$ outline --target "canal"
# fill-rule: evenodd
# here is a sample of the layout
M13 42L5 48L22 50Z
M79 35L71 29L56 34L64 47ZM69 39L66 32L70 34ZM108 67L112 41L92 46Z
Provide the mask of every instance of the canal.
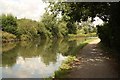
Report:
M39 40L39 39L32 41L24 41L18 42L6 43L2 44L2 55L1 53L2 59L2 63L1 67L2 71L2 78L47 78L53 75L55 71L59 69L60 66L65 59L68 55L73 55L79 52L80 43L81 43L89 38L83 37L79 37L81 38L71 39L64 39L46 40Z

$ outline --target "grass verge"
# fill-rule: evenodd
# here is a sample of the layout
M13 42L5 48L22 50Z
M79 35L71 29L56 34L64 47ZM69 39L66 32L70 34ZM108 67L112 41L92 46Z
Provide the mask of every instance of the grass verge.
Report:
M97 34L95 33L91 33L87 34L68 34L68 37L97 37Z
M55 70L54 77L55 78L64 78L64 74L65 76L69 71L70 70L74 67L72 64L73 62L78 61L80 61L74 56L68 56L67 58L62 64L56 72Z

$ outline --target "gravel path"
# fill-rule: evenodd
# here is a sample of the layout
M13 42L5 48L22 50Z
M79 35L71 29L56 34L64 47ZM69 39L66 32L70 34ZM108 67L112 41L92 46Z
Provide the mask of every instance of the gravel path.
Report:
M76 66L78 67L70 71L66 77L69 78L118 78L120 75L120 64L118 62L119 57L104 51L98 46L98 44L100 41L100 39L97 39L91 42L82 49L78 56L79 62L80 64Z

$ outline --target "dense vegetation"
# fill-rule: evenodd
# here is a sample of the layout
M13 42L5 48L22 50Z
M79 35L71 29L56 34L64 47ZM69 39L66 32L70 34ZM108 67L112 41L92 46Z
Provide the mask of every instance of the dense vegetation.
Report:
M62 19L64 18L55 17L55 15L54 14L50 14L50 13L46 11L42 17L43 18L39 21L34 21L30 19L23 18L21 19L17 19L17 17L12 16L14 15L9 14L5 15L6 14L1 15L1 25L2 23L1 27L2 31L1 31L3 35L2 34L3 42L9 41L20 40L31 40L37 38L46 39L51 38L49 39L54 38L62 38L67 37L72 35L69 34L75 34L75 35L79 33L79 34L83 34L83 37L85 33L86 34L97 32L95 31L95 27L89 26L85 26L90 23L86 22L84 23L85 25L83 25L81 26L74 22L74 23L69 22L71 21L66 21ZM92 28L92 32L91 29L88 28ZM93 35L95 35L94 33Z
M119 10L120 8L120 3L110 3L112 4L108 7L111 8L107 11L109 11L109 17L110 15L109 20L110 21L106 22L107 23L103 26L98 26L98 32L99 36L104 44L105 44L112 48L119 50L120 49L119 45L120 47L120 35L119 37L120 34L120 30L119 32L120 28L120 20L119 22L120 14L119 16L120 12Z
M35 21L28 19L22 18L24 19L18 19L12 15L8 14L9 15L4 15L4 14L0 16L1 18L2 30L3 32L7 32L16 36L13 38L15 38L23 40L29 39L33 39L37 37L39 37L42 39L53 38L57 38L66 37L72 34L78 35L78 34L82 35L83 34L87 34L91 33L96 32L96 28L88 24L91 24L96 16L100 18L104 21L104 25L102 26L97 26L97 31L98 35L102 42L106 44L110 47L114 47L114 48L118 49L120 45L120 38L118 35L120 34L119 29L120 31L119 23L120 25L119 21L120 15L119 17L120 11L119 12L120 4L120 3L100 2L102 3L92 3L70 2L48 2L50 3L43 16L41 20L39 21ZM5 39L7 39L6 34L2 36L4 40ZM61 14L61 18L57 16ZM79 25L80 22L83 25ZM91 18L91 20L88 19Z
M102 43L103 43L111 48L118 50L120 49L120 24L120 20L119 22L120 16L119 17L120 11L119 12L120 7L120 3L112 3L108 2L100 3L93 3L69 2L48 2L50 3L48 7L40 20L41 21L36 21L29 19L24 18L20 19L16 19L18 18L11 14L4 14L0 15L0 33L2 33L2 41L5 42L23 40L34 40L35 38L44 39L45 39L54 43L54 45L50 44L47 44L48 48L46 48L47 51L51 53L55 53L51 48L53 47L57 48L54 50L57 50L58 45L57 44L55 41L49 40L47 39L54 39L70 37L85 36L94 36L96 32L97 33ZM75 57L75 51L80 50L83 46L87 44L87 42L85 42L81 43L81 45L76 47L76 50L75 47L76 43L73 42L72 44L68 45L67 44L67 48L61 47L60 50L63 54L64 52L66 56L68 52L70 56L72 53ZM65 73L63 72L71 68L69 64L71 64L68 62L73 62L75 58L74 57L70 57L60 68L60 72L55 72L55 77L59 76L59 75ZM103 25L99 25L96 27L93 26L92 23L94 20L94 19L96 16L100 18L104 21L104 24ZM17 45L13 45L13 47L6 48L4 49L3 47L3 51L7 51L7 50L12 48L16 46ZM28 51L31 51L30 53L32 54L32 51L30 49L31 47L31 45ZM42 56L43 58L46 57L43 53ZM62 46L65 46L62 44L58 44ZM50 60L49 61L54 59L52 59L50 56ZM26 45L30 45L27 42ZM26 47L24 51L26 52L26 51ZM54 54L51 56L56 56ZM36 50L36 45L35 48L34 50ZM46 60L46 64L48 64ZM41 47L42 50L41 51L44 49L42 48ZM73 51L70 50L74 49L73 50ZM6 63L8 62L6 61L5 61ZM61 17L58 16L60 15ZM25 43L23 43L24 44L25 46ZM73 45L72 47L70 46ZM39 48L38 51L40 50ZM50 55L52 54L47 54Z
M120 15L119 17L120 11L119 12L120 7L120 3L114 2L113 3L109 2L93 3L87 2L89 3L73 2L58 2L54 3L56 2L51 2L49 8L50 6L50 11L54 12L52 13L54 14L58 14L60 13L65 17L63 18L67 21L71 21L72 23L77 21L78 22L85 21L89 18L87 17L92 17L92 21L96 15L97 17L101 18L104 22L104 25L102 26L97 26L98 35L102 42L110 47L112 47L119 50L120 42L120 37L117 35L120 35L120 31L119 33L120 27L119 28L120 23L119 21Z

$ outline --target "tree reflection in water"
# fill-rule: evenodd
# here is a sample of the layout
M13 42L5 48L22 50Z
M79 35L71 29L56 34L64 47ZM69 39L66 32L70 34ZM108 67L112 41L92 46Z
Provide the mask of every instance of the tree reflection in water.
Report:
M64 56L70 55L78 52L79 47L78 43L79 44L85 39L81 40L70 40L60 39L56 39L54 40L44 40L26 41L22 41L18 43L13 43L15 44L11 45L9 43L4 45L4 47L2 47L3 51L2 56L2 61L3 77L18 77L18 75L21 75L20 78L21 77L47 77L51 76L54 72L54 71L58 69L64 58ZM8 73L9 69L12 73ZM20 74L26 74L26 76L24 76ZM14 74L15 70L18 73ZM8 48L7 50L4 48ZM41 76L40 75L41 73Z

